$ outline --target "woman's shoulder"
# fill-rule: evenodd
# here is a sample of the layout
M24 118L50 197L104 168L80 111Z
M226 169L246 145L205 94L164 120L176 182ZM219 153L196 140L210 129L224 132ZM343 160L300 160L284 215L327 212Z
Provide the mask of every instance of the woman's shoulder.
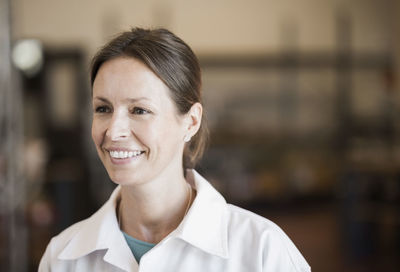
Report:
M229 231L237 237L244 236L244 238L251 239L255 241L259 241L260 245L264 247L276 247L278 243L290 249L296 249L293 243L283 230L277 224L270 220L264 217L246 209L231 204L227 204L228 218L228 227Z
M258 229L262 232L269 230L272 231L282 231L279 226L272 221L266 218L251 211L232 204L227 204L227 209L229 216L231 224L237 224Z
M232 204L227 204L228 222L228 228L238 236L241 234L245 235L247 237L255 237L261 241L268 238L268 241L282 241L290 244L292 243L285 233L277 224L270 220L249 210L242 208Z
M254 255L254 250L255 250L262 255L264 261L271 265L285 266L287 270L281 270L284 271L309 271L310 267L300 252L291 240L281 228L272 221L253 212L231 204L227 204L228 222L228 230L230 243L242 248L243 253L247 251Z

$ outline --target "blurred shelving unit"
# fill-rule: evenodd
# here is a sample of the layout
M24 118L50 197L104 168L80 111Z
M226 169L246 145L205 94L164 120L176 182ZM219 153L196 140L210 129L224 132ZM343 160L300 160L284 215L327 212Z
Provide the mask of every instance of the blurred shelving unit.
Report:
M335 168L350 160L353 149L357 147L357 143L367 141L367 145L378 139L382 144L383 152L390 152L396 138L394 127L395 122L394 105L390 105L390 90L387 90L386 74L393 69L390 56L386 54L352 54L344 61L344 55L329 53L285 54L278 56L245 56L205 57L201 59L205 81L206 104L210 104L209 115L212 131L211 153L217 155L219 149L223 150L221 156L227 153L234 153L227 156L248 166L261 168L252 170L260 170L270 164L276 169L277 164L289 165L293 163L310 160L317 164L327 163L326 168ZM361 97L368 91L372 96L377 108L374 116L363 117L352 105L359 103L357 93L363 91ZM296 84L291 91L290 98L286 97L284 86L280 86L284 80L294 80L284 76L287 69L295 72ZM369 91L363 86L357 86L363 79L375 81L375 85L369 84ZM348 74L342 74L343 61L348 64ZM207 101L207 92L212 92L211 99ZM277 169L281 171L290 171L290 169ZM343 95L342 88L347 91ZM207 167L217 166L207 164ZM306 176L307 170L303 169Z

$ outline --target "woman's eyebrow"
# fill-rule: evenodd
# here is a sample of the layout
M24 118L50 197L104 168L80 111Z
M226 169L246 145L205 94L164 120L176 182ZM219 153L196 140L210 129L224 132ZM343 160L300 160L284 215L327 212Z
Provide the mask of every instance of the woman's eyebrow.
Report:
M129 102L137 102L143 100L151 101L150 100L150 99L146 97L140 97L136 98L131 98L125 99Z
M95 101L96 99L102 101L106 103L110 103L109 100L108 100L105 98L96 96L96 97L93 98Z
M140 97L136 98L128 98L124 100L130 103L132 103L144 100L152 102L150 101L152 100L146 97ZM97 100L99 100L106 103L110 103L111 102L107 99L103 97L97 96L92 99Z

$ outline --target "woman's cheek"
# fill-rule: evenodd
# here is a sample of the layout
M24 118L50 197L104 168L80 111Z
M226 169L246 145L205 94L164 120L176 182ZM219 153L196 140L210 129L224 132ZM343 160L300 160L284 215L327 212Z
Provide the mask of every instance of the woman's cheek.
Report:
M148 122L135 122L131 125L131 129L132 131L141 142L146 143L150 143L154 141L154 137L158 135L156 134L159 133L159 129L156 123L154 122L146 121Z
M93 120L92 127L92 138L96 146L98 146L102 143L105 132L102 132L102 127L98 122L98 120Z

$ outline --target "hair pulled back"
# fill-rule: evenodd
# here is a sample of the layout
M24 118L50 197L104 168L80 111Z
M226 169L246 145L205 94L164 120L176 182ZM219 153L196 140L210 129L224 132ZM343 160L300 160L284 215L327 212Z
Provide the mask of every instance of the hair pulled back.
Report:
M132 28L131 31L124 32L118 35L99 50L92 60L91 69L91 85L92 87L100 67L106 62L117 57L132 57L142 62L158 76L170 90L170 96L174 102L179 113L184 114L188 112L193 104L197 102L202 103L201 88L201 73L199 63L197 58L189 46L182 40L171 32L166 29L154 29ZM199 131L192 138L190 142L186 143L183 155L183 169L193 168L202 156L207 142L208 131L203 118Z

